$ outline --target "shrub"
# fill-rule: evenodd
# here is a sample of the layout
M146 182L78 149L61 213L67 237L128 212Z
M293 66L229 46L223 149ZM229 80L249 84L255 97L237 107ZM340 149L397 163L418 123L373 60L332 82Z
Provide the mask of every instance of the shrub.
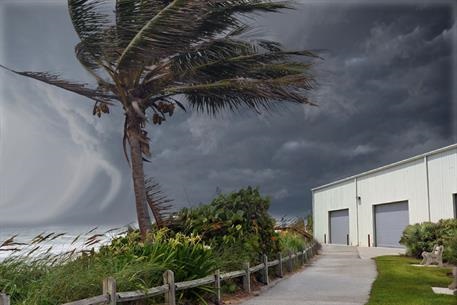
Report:
M422 251L432 251L434 244L438 243L437 228L437 224L429 222L422 223L417 223L406 227L400 240L400 243L406 246L408 255L420 258Z
M217 197L209 204L191 208L185 208L177 213L173 230L187 234L194 234L198 235L213 248L218 257L222 258L222 267L226 269L240 268L243 261L260 262L260 254L266 254L270 256L279 252L280 246L274 228L274 220L268 213L270 201L268 197L262 197L257 189L249 187L229 194L222 194Z
M451 263L457 263L457 219L446 219L436 222L438 223L427 222L410 225L405 229L401 238L400 243L406 246L408 255L420 258L423 251L432 251L434 244L442 244L444 247L443 259Z

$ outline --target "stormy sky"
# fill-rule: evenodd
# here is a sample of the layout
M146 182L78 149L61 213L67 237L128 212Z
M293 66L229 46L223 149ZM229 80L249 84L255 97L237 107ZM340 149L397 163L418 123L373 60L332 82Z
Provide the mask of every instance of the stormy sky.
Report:
M311 211L311 188L325 183L457 142L455 82L455 54L456 26L451 1L314 1L298 1L297 9L275 14L260 14L249 20L253 28L248 38L260 38L280 41L288 49L305 49L318 50L324 59L316 62L313 69L319 84L310 96L320 107L291 106L277 114L227 113L214 118L191 112L180 112L165 124L149 128L152 144L152 163L146 165L147 174L156 178L170 198L174 199L175 208L209 202L219 189L225 193L248 185L260 187L261 192L272 199L271 213L275 216L304 216ZM1 70L0 78L0 226L52 224L125 224L135 219L132 188L129 169L122 152L122 115L120 107L101 119L92 116L92 103L78 96ZM68 79L88 82L92 80L79 65L74 56L74 46L78 41L67 12L66 1L50 1L0 0L0 63L19 70L60 72Z

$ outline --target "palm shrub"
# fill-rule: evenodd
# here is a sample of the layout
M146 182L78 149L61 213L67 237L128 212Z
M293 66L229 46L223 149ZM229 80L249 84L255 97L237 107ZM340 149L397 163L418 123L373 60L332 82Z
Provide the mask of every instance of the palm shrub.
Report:
M406 246L407 254L411 256L420 257L423 251L432 251L434 244L438 242L438 235L437 224L430 222L425 222L423 223L415 223L417 224L407 226L403 232L400 243Z

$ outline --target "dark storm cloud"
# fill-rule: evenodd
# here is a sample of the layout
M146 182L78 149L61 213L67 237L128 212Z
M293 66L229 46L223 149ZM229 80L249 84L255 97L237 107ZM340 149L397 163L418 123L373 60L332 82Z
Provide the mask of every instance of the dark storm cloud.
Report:
M276 216L289 215L305 216L311 209L310 188L365 170L456 142L452 90L452 39L456 36L451 4L386 4L334 3L326 1L318 3L301 3L296 11L286 11L280 14L259 15L250 21L256 30L246 38L263 38L279 40L289 49L305 48L318 50L325 60L316 62L314 69L320 86L311 94L320 107L291 106L277 115L225 114L214 119L194 113L180 113L160 127L150 129L153 154L152 163L146 165L146 172L160 182L177 207L207 202L215 195L217 187L226 192L249 185L259 186L262 192L272 197L272 211ZM2 72L0 78L9 85L1 104L7 113L26 115L29 111L16 105L40 98L32 113L41 119L28 118L22 129L46 129L44 138L57 139L53 142L27 144L28 133L21 137L25 159L41 158L29 163L29 169L19 171L14 165L15 160L0 156L3 165L10 163L8 180L22 181L21 176L40 177L39 188L32 186L26 191L50 202L40 204L53 211L51 219L37 215L34 222L127 222L134 219L132 194L128 168L122 155L121 142L122 115L117 113L113 117L97 120L90 115L90 108L76 97L26 81ZM29 69L63 70L71 79L86 77L71 55L76 40L64 8L56 6L51 13L48 8L28 16L27 8L16 8L16 15L6 19L6 45L8 64ZM2 197L1 206L14 204L22 208L10 209L9 216L0 215L0 223L37 203L29 197L19 196L20 187ZM55 183L64 190L74 183L74 190L66 197L58 192L42 194L44 189L55 188ZM16 129L5 129L2 134L13 137ZM59 171L47 170L56 164L67 167ZM39 51L39 56L26 46L35 44ZM14 20L29 20L25 29ZM41 168L33 168L34 162L48 165ZM25 83L29 85L23 91L14 90ZM77 171L77 179L67 171ZM26 222L33 222L33 214Z

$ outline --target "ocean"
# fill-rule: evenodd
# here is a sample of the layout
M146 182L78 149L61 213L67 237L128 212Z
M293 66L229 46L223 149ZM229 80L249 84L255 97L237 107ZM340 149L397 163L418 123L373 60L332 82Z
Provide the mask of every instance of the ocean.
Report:
M105 225L99 226L75 225L73 226L48 226L26 227L0 227L0 261L12 255L26 255L32 252L31 255L37 255L45 253L59 254L71 252L74 248L76 251L97 249L102 245L107 243L115 237L123 233L127 230L127 226L109 226Z

